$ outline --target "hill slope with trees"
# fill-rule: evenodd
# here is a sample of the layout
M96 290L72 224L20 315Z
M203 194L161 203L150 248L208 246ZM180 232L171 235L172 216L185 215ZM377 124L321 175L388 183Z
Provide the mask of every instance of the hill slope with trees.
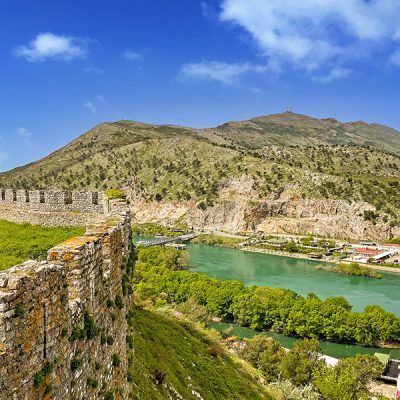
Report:
M127 121L100 124L61 149L38 161L0 175L0 187L46 189L51 188L100 190L115 187L124 188L140 217L138 223L154 220L164 223L180 221L197 226L208 225L234 231L253 228L278 233L311 233L333 237L342 232L344 237L355 238L370 237L382 240L400 235L400 155L400 133L390 128L361 122L341 123L332 119L321 120L292 113L285 113L239 122L231 122L212 129L197 129L174 126L153 125ZM332 229L320 229L317 219L324 225Z

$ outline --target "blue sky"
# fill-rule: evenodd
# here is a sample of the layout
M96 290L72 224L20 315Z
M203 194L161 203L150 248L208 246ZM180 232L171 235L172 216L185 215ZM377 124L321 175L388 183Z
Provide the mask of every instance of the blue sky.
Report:
M157 123L170 123L200 127L214 126L229 120L237 120L284 111L288 106L297 112L319 117L334 117L342 121L361 120L386 124L400 130L400 0L215 0L113 0L1 0L0 9L0 171L33 161L50 153L100 122L126 119Z

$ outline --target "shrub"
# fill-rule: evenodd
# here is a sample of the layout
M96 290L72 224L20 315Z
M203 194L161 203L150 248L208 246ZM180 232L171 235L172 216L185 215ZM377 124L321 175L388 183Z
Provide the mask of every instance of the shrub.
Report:
M118 307L120 309L124 308L125 305L121 296L119 295L117 295L115 299L115 303L116 307Z
M40 371L37 372L34 376L34 387L37 388L44 382L45 377L51 373L53 371L56 364L56 359L52 362L45 360Z
M108 199L116 199L125 200L127 196L126 195L122 190L118 189L109 189L105 191L105 193Z
M112 392L108 391L109 392L106 392L104 396L104 400L114 400L114 396Z
M110 335L105 335L107 334L102 333L101 338L101 344L104 345L113 345L114 342L114 338Z
M153 376L155 380L158 385L162 385L164 382L167 376L167 374L164 370L157 368L154 371Z
M134 339L132 335L127 335L126 338L126 343L127 343L129 348L132 349L134 348Z
M34 387L37 388L41 385L44 380L45 376L43 372L41 370L34 375Z
M120 358L117 354L113 354L112 357L112 363L114 367L119 367L121 363L121 359Z
M112 308L114 306L114 302L110 299L108 299L106 303L108 308Z
M63 293L60 298L60 301L63 306L65 306L66 305L68 301L68 297L67 294Z
M76 342L74 341L80 340L84 338L85 338L85 331L82 329L78 327L73 327L71 335L69 339L72 342Z
M208 349L209 354L213 357L217 357L223 354L223 350L220 344L216 342L210 345Z
M44 392L44 396L49 396L53 393L54 389L54 385L52 384L48 384L50 385L47 385Z
M24 306L20 304L17 304L15 308L15 316L18 317L22 317L26 314L26 310Z
M106 344L109 345L113 345L114 341L114 338L110 335L109 334L106 338Z
M85 310L84 317L84 329L85 335L87 339L92 339L98 336L100 329L99 327L95 325L94 319L92 315L91 315L86 311Z
M89 377L87 379L87 386L90 388L94 389L98 387L98 381L96 379Z
M83 364L83 360L82 359L77 357L73 357L71 361L70 367L73 372L78 370L82 368Z

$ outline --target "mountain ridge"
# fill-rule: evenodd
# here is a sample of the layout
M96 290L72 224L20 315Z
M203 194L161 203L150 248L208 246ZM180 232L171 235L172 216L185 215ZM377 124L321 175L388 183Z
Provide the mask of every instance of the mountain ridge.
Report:
M146 222L156 218L162 224L172 215L190 225L202 226L207 225L238 231L254 226L267 231L314 233L332 236L343 234L350 238L366 236L381 239L400 235L400 133L390 128L356 122L344 124L333 119L321 120L292 113L286 113L227 123L215 128L199 129L168 125L154 125L124 120L99 124L63 147L40 160L4 173L0 173L0 188L29 189L101 190L113 187L125 188L134 208L140 211ZM179 214L171 211L175 207L183 212Z

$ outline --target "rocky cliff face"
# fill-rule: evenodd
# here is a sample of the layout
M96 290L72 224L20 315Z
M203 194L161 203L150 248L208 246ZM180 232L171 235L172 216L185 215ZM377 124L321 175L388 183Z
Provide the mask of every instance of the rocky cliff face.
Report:
M150 202L137 199L131 199L131 207L133 214L133 221L137 223L154 222L162 224L172 224L178 221L186 223L189 227L218 229L233 232L248 230L261 231L272 234L312 234L330 238L356 239L371 238L375 240L386 240L391 234L396 235L395 228L390 229L389 224L379 223L375 225L371 222L364 219L364 211L375 209L370 204L361 202L351 203L341 200L314 200L295 198L263 201L255 205L248 202L243 198L219 203L204 210L200 209L192 202Z

